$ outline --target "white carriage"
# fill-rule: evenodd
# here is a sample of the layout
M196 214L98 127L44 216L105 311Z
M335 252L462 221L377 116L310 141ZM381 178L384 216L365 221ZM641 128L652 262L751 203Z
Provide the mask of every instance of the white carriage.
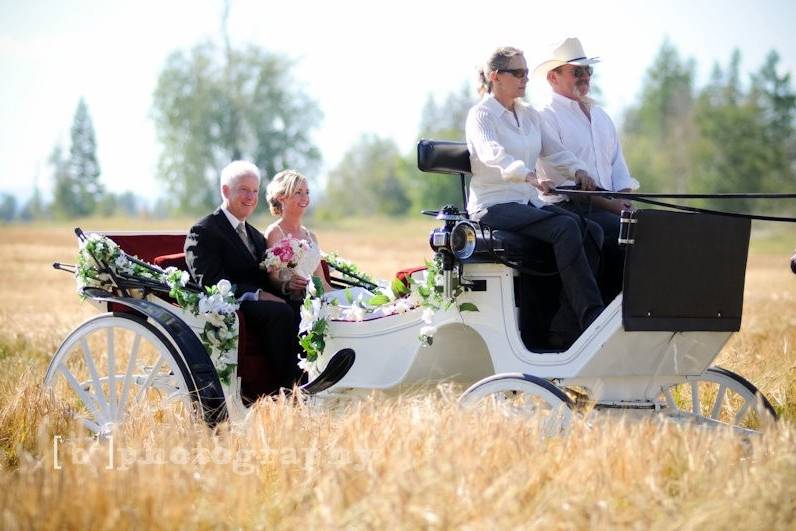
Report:
M538 276L538 268L551 267L548 249L536 248L514 236L480 226L451 206L438 213L443 225L431 233L431 245L443 267L440 289L447 295L457 294L456 303L433 314L433 342L424 346L417 338L423 325L423 307L364 321L330 321L322 354L312 369L304 393L322 399L355 397L376 389L395 394L452 381L466 388L460 399L464 406L493 399L515 411L552 413L560 425L580 410L621 410L660 415L710 425L731 425L741 430L754 429L777 417L772 406L756 387L739 375L711 364L740 324L750 224L748 219L643 209L623 216L622 239L627 243L623 291L569 348L556 350L545 344L545 331L557 301L558 279L553 275ZM45 381L75 394L77 407L89 428L101 433L122 420L131 399L149 397L199 405L207 422L245 415L246 408L240 396L239 376L246 382L247 371L264 369L251 365L253 343L241 329L237 365L226 383L221 380L199 338L202 324L164 295L164 287L115 277L113 290L86 289L83 293L107 312L80 325L56 352ZM423 141L417 146L420 170L461 175L463 196L470 158L463 143ZM182 243L182 235L111 235L127 252L162 265L180 264ZM462 304L475 306L479 311L461 311ZM424 271L412 273L419 280Z

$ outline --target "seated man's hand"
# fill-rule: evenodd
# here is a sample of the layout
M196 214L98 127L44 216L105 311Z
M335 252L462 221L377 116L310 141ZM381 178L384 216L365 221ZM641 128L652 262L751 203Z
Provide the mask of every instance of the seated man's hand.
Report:
M258 300L262 301L266 301L286 303L285 300L271 293L264 290L259 290L258 295Z
M575 181L577 185L579 185L580 189L586 191L593 191L596 189L596 185L594 181L588 173L582 170L577 170L575 174Z

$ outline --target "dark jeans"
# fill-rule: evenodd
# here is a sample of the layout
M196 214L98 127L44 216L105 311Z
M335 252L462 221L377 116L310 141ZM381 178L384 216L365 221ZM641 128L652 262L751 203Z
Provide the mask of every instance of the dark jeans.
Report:
M298 367L297 355L299 348L297 335L299 322L297 314L291 306L284 303L269 301L243 301L240 307L246 318L248 331L260 336L260 343L265 351L255 354L265 356L267 360L267 370L272 372L268 375L256 374L244 375L244 379L249 379L251 384L246 387L253 390L248 394L262 394L267 387L266 381L276 382L281 387L290 388L299 381L302 372Z
M565 201L557 204L557 205L577 214L585 217L597 223L603 231L604 235L600 267L597 274L598 282L604 302L608 305L622 290L623 282L624 250L618 243L620 227L619 216L607 210L592 206L587 203L580 203Z
M603 309L603 302L593 273L599 263L599 252L603 238L602 230L596 223L581 219L573 213L555 206L547 206L541 209L533 206L514 203L504 203L489 207L479 221L492 228L513 232L548 243L552 245L563 288L564 300L551 326L553 331L575 336L589 325Z

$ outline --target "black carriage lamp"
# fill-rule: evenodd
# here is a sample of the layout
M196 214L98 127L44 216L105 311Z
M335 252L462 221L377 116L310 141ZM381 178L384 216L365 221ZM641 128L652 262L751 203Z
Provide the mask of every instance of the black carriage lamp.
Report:
M457 260L461 261L469 259L475 252L477 243L476 230L473 224L463 216L456 206L446 205L439 212L435 218L444 221L444 226L433 229L430 234L429 243L433 251L441 257L444 283L443 288L445 297L450 297L453 289L453 271Z

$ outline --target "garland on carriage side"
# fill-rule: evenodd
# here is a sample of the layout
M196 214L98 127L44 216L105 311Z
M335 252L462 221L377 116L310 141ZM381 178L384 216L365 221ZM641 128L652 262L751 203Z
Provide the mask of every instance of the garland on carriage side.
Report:
M145 266L130 260L117 244L108 238L92 232L80 244L78 263L75 274L78 290L81 294L84 287L95 287L110 291L115 286L110 274L101 270L95 259L103 262L117 275L164 283L169 289L169 295L175 299L180 307L205 322L200 338L212 361L221 381L228 385L236 364L229 356L237 350L239 328L235 313L239 306L232 292L230 282L224 279L214 286L205 288L205 292L199 292L185 288L190 279L189 273L171 266L162 272L154 266Z
M453 305L464 290L461 284L456 287L449 298L445 298L443 292L442 262L436 259L432 261L426 261L426 276L422 282L406 276L406 284L396 277L389 285L385 281L372 282L379 286L375 294L366 300L362 298L354 300L347 289L347 307L338 306L337 301L328 302L323 299L324 292L320 279L314 277L308 285L307 293L301 308L300 343L306 356L299 358L299 366L306 371L317 362L319 356L323 353L330 320L361 321L369 314L380 312L382 316L403 313L418 307L424 308L422 315L424 325L419 329L418 339L424 347L433 344L433 337L437 330L432 324L435 313L440 310L447 310ZM369 275L363 273L352 263L332 254L333 259L328 261L330 265L339 270L336 264L343 263L360 278L372 279ZM459 311L478 311L477 306L471 303L463 303L458 306Z

